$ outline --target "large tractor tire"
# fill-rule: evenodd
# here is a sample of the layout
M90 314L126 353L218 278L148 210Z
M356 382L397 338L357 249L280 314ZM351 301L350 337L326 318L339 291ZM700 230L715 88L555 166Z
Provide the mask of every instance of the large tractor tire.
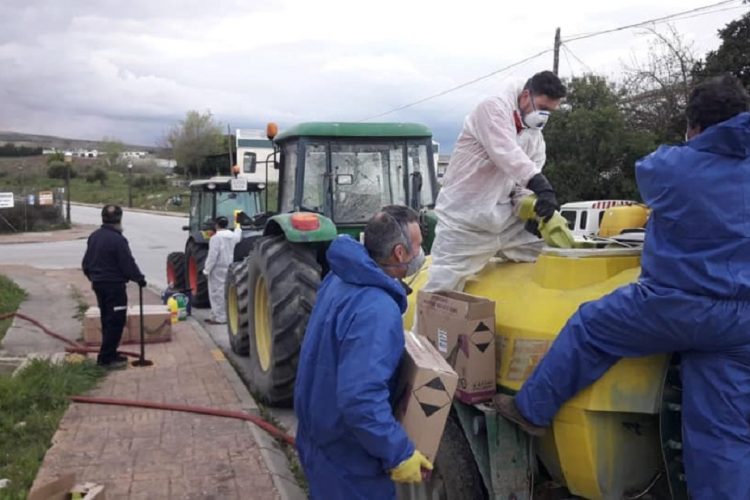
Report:
M321 267L316 258L316 249L306 244L288 242L283 234L261 238L247 259L249 284L248 302L253 311L249 323L250 340L249 373L251 390L265 403L278 406L289 406L292 401L300 346L315 299L321 276Z
M466 499L479 500L488 498L483 485L483 481L476 463L469 443L462 429L458 418L452 411L447 420L440 446L434 464L434 469L429 480L425 485L427 492L427 498L434 500L451 500Z
M181 290L187 288L186 274L185 269L185 256L184 252L173 252L167 255L166 269L167 282L174 290Z
M202 308L210 307L207 276L203 275L203 270L208 253L208 249L207 245L202 245L190 242L186 249L185 255L187 286L192 290L192 303L193 307Z
M225 289L227 324L227 329L231 348L234 353L246 356L249 352L249 317L250 313L248 297L249 282L248 277L248 263L245 259L239 262L235 262L230 265L227 274Z

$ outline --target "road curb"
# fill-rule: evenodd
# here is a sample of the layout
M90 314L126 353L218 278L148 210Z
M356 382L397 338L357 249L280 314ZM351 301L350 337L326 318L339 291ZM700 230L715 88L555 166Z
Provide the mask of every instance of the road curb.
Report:
M297 484L286 457L279 447L276 441L254 424L247 422L249 428L260 449L263 460L272 476L275 487L283 500L303 500L307 498L303 491ZM221 360L217 360L227 380L242 404L243 409L250 413L259 414L259 408L254 399L230 363L222 354ZM210 333L206 330L200 322L191 317L189 318L207 348L221 350L211 337Z
M143 213L176 217L180 217L185 218L190 217L188 213L165 211L151 210L147 209L133 208L122 207L124 212L132 212ZM101 209L103 206L103 204L94 204L78 202L71 202L71 206L77 206Z

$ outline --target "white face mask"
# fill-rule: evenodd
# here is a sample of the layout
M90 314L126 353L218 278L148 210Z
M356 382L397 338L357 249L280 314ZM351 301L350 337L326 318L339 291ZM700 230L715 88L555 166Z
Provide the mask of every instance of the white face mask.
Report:
M542 130L546 124L551 114L549 111L541 110L537 110L534 101L533 93L529 92L529 97L533 110L533 111L523 116L523 121L526 126L533 129Z
M420 270L424 264L426 259L423 248L420 247L419 253L406 263L406 276L412 276L416 274Z

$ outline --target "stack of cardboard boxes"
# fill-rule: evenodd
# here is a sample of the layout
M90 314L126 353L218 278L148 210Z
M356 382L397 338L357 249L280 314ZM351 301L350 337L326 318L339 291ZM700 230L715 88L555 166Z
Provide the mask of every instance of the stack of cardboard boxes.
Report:
M475 404L491 400L496 391L495 309L495 302L488 299L457 292L440 292L432 293L420 291L418 297L418 332L429 340L456 371L459 378L456 398L466 404Z
M405 356L401 367L399 390L401 395L395 414L416 446L431 462L435 459L454 395L459 400L467 404L475 404L491 400L496 391L495 303L487 299L457 292L440 292L436 293L418 292L418 333L405 332Z
M163 305L143 305L144 335L145 342L165 342L171 340L172 333L169 309ZM101 326L100 311L98 307L91 307L85 312L83 323L83 340L86 345L101 345ZM140 342L140 306L130 306L127 312L127 321L123 331L121 343L135 343Z

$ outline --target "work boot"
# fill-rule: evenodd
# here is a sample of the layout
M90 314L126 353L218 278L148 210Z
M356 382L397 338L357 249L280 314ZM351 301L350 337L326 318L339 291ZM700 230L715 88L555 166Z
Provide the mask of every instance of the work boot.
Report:
M520 413L515 404L513 397L505 394L496 394L493 400L496 409L499 414L508 420L516 424L525 432L532 436L539 437L544 435L547 429L535 425L530 422Z
M127 359L122 361L115 359L107 363L97 362L98 365L106 370L118 370L127 368L128 364Z
M129 358L126 356L118 353L115 358L114 361L119 362L125 362L127 363Z

